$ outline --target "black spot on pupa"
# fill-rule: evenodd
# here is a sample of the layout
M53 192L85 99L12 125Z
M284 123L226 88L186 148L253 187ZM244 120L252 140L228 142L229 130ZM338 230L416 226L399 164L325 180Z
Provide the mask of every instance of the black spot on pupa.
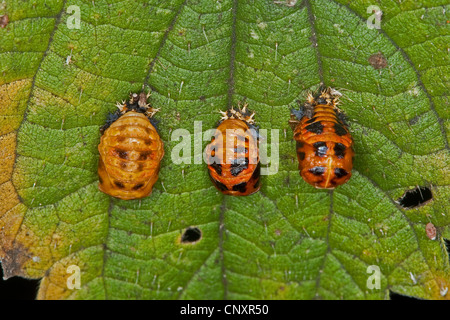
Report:
M218 175L221 175L222 173L222 165L215 162L210 165L214 170L215 170Z
M432 193L430 188L426 187L418 187L414 189L406 191L404 195L399 199L397 201L400 205L401 206L406 209L410 209L423 205L429 201L433 199Z
M347 134L347 130L342 126L338 123L335 123L334 126L335 133L340 136L342 136L346 134Z
M339 158L344 158L345 154L346 147L345 145L340 143L336 143L334 147L334 151L336 156Z
M128 152L124 150L118 149L115 150L116 154L120 157L118 158L124 159L128 159Z
M315 122L305 127L306 130L313 133L317 134L321 134L323 131L324 126L319 122Z
M340 168L336 168L335 167L334 172L337 178L340 178L345 176L349 174L348 173L345 169Z
M140 153L139 160L147 160L151 154L153 152L149 151L144 151Z
M202 235L202 233L200 229L196 227L188 227L184 232L181 237L181 242L184 243L192 243L197 241L201 239Z
M305 153L303 152L298 152L298 157L300 160L304 160L305 158Z
M138 190L144 186L144 184L142 183L138 183L140 184L136 184L135 187L134 185L132 189L134 190Z
M114 184L119 188L123 189L124 187L123 183L122 183L118 181L114 181Z
M326 168L324 167L314 167L310 169L309 168L309 173L310 171L313 175L320 176L324 174Z
M327 155L328 147L327 149L326 142L320 141L315 143L314 142L313 147L314 147L316 156L323 157Z
M252 175L251 179L258 179L260 176L261 165L259 161Z
M248 149L242 146L240 146L235 148L234 147L234 152L237 153L241 153L245 154L248 153Z
M246 182L242 182L242 183L237 184L232 187L233 192L234 191L238 191L242 193L245 193L247 184Z
M231 161L231 167L233 167L243 165L248 165L249 163L249 158L247 157L241 156L236 158Z
M244 169L247 169L243 166L238 166L240 167L233 167L230 169L230 173L234 176L236 176L240 174Z
M99 175L99 183L102 184L103 184L103 180Z
M228 191L228 190L227 186L220 182L221 181L216 180L210 176L211 179L216 187L221 191Z
M314 117L309 120L305 122L308 124L310 124L316 121L317 117Z
M248 168L249 160L250 159L246 157L242 158L243 157L236 159L233 160L231 165L230 172L233 176L237 176L239 174L244 170Z

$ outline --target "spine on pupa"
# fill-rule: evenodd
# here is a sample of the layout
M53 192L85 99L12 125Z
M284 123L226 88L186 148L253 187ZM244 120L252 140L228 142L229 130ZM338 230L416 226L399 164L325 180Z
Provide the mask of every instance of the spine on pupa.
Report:
M330 87L326 87L320 87L315 94L311 93L311 92L308 94L306 103L312 106L321 105L327 105L335 107L339 104L339 99L342 95L340 92Z
M117 110L113 113L108 113L106 124L100 128L101 134L115 121L127 112L132 111L138 112L143 114L149 119L152 124L156 127L156 123L153 118L154 114L161 110L159 109L153 108L147 101L151 94L142 92L138 94L136 93L130 93L130 100L125 100L116 103Z
M222 115L220 122L222 122L229 119L235 119L244 121L248 123L249 124L254 125L255 120L254 122L253 116L254 118L255 113L250 112L247 108L247 104L245 104L242 109L234 109L234 107L232 107L226 111L219 111Z

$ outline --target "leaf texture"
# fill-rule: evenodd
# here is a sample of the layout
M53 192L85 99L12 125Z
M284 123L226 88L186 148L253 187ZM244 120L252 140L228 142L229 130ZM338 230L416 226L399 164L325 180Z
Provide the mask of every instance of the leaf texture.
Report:
M436 299L449 298L450 267L444 239L450 237L450 156L449 151L450 111L449 1L377 1L383 13L380 30L367 28L369 1L320 0L308 1L197 0L96 2L90 1L36 1L27 4L13 0L4 2L0 12L9 16L9 24L0 31L0 255L5 277L42 278L38 299L388 299L390 291L419 298ZM194 144L194 121L201 121L203 131L215 127L221 115L216 111L244 102L248 103L260 128L279 130L279 172L263 177L261 191L249 197L224 197L209 181L206 164L189 163L173 164L171 150L180 142L171 137L174 129L188 129ZM116 102L127 98L130 91L139 92L143 85L152 89L150 103L161 110L156 117L166 153L152 196L141 200L121 201L101 193L97 187L99 129ZM314 189L300 178L289 119L291 109L321 82L340 90L343 95L340 107L346 114L355 143L356 154L352 180L332 191ZM398 198L418 185L432 189L433 200L412 210L399 206ZM81 268L81 290L67 288L67 267L74 264ZM368 289L368 266L378 266L381 272L381 288ZM201 238L193 244L180 241L184 230L192 225L201 230ZM68 28L73 4L80 9L81 24L79 29ZM437 227L437 240L428 239L425 225L431 222Z

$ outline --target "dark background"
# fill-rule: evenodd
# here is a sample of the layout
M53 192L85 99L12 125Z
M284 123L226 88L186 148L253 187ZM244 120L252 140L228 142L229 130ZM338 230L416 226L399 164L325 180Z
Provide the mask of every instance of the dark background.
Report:
M0 262L0 300L35 300L39 285L39 280L30 280L19 277L12 277L7 280L3 280L3 270Z

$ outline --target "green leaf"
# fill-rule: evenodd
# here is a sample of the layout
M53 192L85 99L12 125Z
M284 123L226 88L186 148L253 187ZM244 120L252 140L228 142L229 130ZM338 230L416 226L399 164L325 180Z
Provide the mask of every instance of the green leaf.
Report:
M450 112L449 0L376 1L382 12L381 29L369 29L366 22L374 13L367 10L372 1L325 0L307 1L198 0L94 2L49 0L29 2L9 0L0 5L0 15L7 14L10 23L0 30L0 245L0 256L6 277L43 278L38 295L40 299L386 299L392 292L428 299L450 298L450 266L444 238L450 238L450 156L449 152ZM172 138L172 131L181 128L189 130L194 145L194 121L201 121L203 132L215 126L220 117L217 111L247 101L260 129L279 130L279 172L261 178L261 191L249 197L225 197L211 185L205 163L176 164L171 161L171 151L180 141ZM156 116L166 155L152 195L141 200L120 201L101 193L97 187L99 129L116 102L127 98L130 92L139 92L144 84L152 89L151 104L161 110ZM351 181L331 191L315 189L301 179L288 118L297 100L304 101L308 91L317 88L320 82L338 89L343 95L340 107L347 115L357 152ZM418 186L430 188L434 198L421 206L408 210L399 205L399 197ZM81 269L81 289L69 289L67 268L73 264ZM201 229L201 238L191 244L180 240L188 226ZM75 12L67 8L74 5L80 8L81 24L79 30L67 27ZM371 279L373 266L380 269L380 288L370 288ZM427 237L426 226L430 221L437 229L436 241Z

